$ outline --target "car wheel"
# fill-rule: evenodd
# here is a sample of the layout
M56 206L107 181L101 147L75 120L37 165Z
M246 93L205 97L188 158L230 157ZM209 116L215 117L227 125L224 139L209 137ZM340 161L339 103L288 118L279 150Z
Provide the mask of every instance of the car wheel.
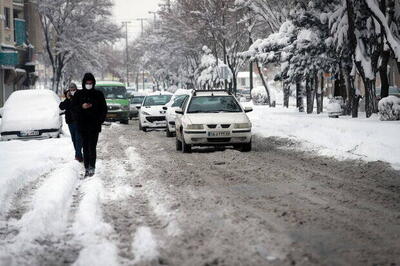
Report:
M125 119L120 121L121 124L125 124L125 125L129 124L129 119Z
M182 152L185 153L191 153L192 149L192 146L188 144L185 143L184 138L182 141Z
M241 151L244 152L250 152L252 149L252 142L250 141L251 142L242 145L242 147Z
M140 122L139 123L139 130L142 131L142 126Z
M147 128L146 127L142 127L142 131L145 132L147 132Z
M176 149L177 151L181 151L182 149L182 142L176 138Z
M166 132L166 136L169 137L173 137L173 133L170 132L169 127L167 124Z

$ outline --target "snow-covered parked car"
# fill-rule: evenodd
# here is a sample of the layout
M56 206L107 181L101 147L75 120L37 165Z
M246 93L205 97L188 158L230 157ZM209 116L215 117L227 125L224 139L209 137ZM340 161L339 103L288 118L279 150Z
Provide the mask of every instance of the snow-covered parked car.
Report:
M170 100L172 98L172 94L168 92L157 92L159 93L154 93L147 95L144 99L142 104L136 106L139 110L139 130L147 131L147 129L152 128L166 128L167 124L166 123L166 112L163 108Z
M254 88L253 89L251 92L252 99L254 104L257 105L267 105L268 103L268 95L266 90L264 86L258 86ZM270 99L271 106L275 107L276 103L276 100L275 93L273 90L269 89L268 91L270 96L271 100Z
M327 107L328 116L332 118L337 118L342 115L343 115L344 111L344 101L342 96L337 96L330 99L328 104Z
M24 139L49 138L54 138L59 137L61 133L62 123L59 106L60 99L52 90L23 90L13 92L6 102L1 114L2 118L2 122L0 128L1 140Z
M179 108L182 108L182 105L189 95L191 95L192 90L178 89L173 96L170 101L163 109L166 110L166 123L167 121L166 136L168 137L172 137L175 132L175 120L177 115L175 111Z
M234 96L228 92L220 90L207 91L193 91L192 95L186 100L183 106L175 111L178 115L176 118L176 149L181 150L185 153L190 152L193 146L232 146L235 148L239 148L243 151L251 151L252 135L251 131L252 125L246 113L254 110L250 107L242 108Z

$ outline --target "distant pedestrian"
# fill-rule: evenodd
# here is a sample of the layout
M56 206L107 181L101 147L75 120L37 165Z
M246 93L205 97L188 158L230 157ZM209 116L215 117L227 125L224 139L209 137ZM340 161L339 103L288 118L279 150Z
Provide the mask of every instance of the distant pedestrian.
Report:
M78 130L78 127L77 122L72 114L72 100L77 90L77 87L75 83L71 83L69 87L69 89L64 92L65 97L66 97L64 101L60 103L59 107L61 110L65 110L65 118L66 122L68 125L71 137L75 151L75 159L80 162L84 161L83 160L82 149L82 143L80 134Z
M78 129L82 137L85 173L85 177L92 176L95 174L96 157L97 157L96 149L99 135L102 125L105 120L107 112L107 105L103 93L100 91L95 89L96 81L92 73L85 73L82 83L82 90L77 91L73 99L73 111L78 123Z

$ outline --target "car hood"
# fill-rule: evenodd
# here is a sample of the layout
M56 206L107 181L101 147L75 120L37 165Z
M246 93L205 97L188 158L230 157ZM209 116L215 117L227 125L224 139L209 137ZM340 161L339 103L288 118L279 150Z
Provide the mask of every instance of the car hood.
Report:
M189 123L194 124L223 124L244 123L250 123L250 121L248 117L245 113L239 112L241 113L217 113L195 114L188 114L186 115Z
M152 116L161 116L165 115L165 110L163 110L163 106L142 106L141 109L141 111L145 112L151 115Z

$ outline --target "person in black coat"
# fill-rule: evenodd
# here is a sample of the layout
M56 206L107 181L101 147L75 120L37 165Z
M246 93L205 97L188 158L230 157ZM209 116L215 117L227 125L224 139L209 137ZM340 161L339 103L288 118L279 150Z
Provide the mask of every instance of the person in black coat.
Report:
M75 159L80 162L84 161L83 160L82 149L82 142L80 134L78 130L78 127L77 122L72 115L72 99L77 91L77 87L75 83L71 83L68 90L66 90L64 94L66 98L65 99L64 101L60 103L59 107L61 110L65 110L65 118L66 122L68 125L71 137L75 151Z
M96 150L99 134L101 131L101 127L106 118L107 110L106 102L103 93L95 88L96 82L95 77L90 73L85 73L82 83L82 90L77 91L72 101L73 111L72 113L76 120L78 125L78 129L82 137L85 173L85 177L93 176L95 173L96 156L97 158Z

